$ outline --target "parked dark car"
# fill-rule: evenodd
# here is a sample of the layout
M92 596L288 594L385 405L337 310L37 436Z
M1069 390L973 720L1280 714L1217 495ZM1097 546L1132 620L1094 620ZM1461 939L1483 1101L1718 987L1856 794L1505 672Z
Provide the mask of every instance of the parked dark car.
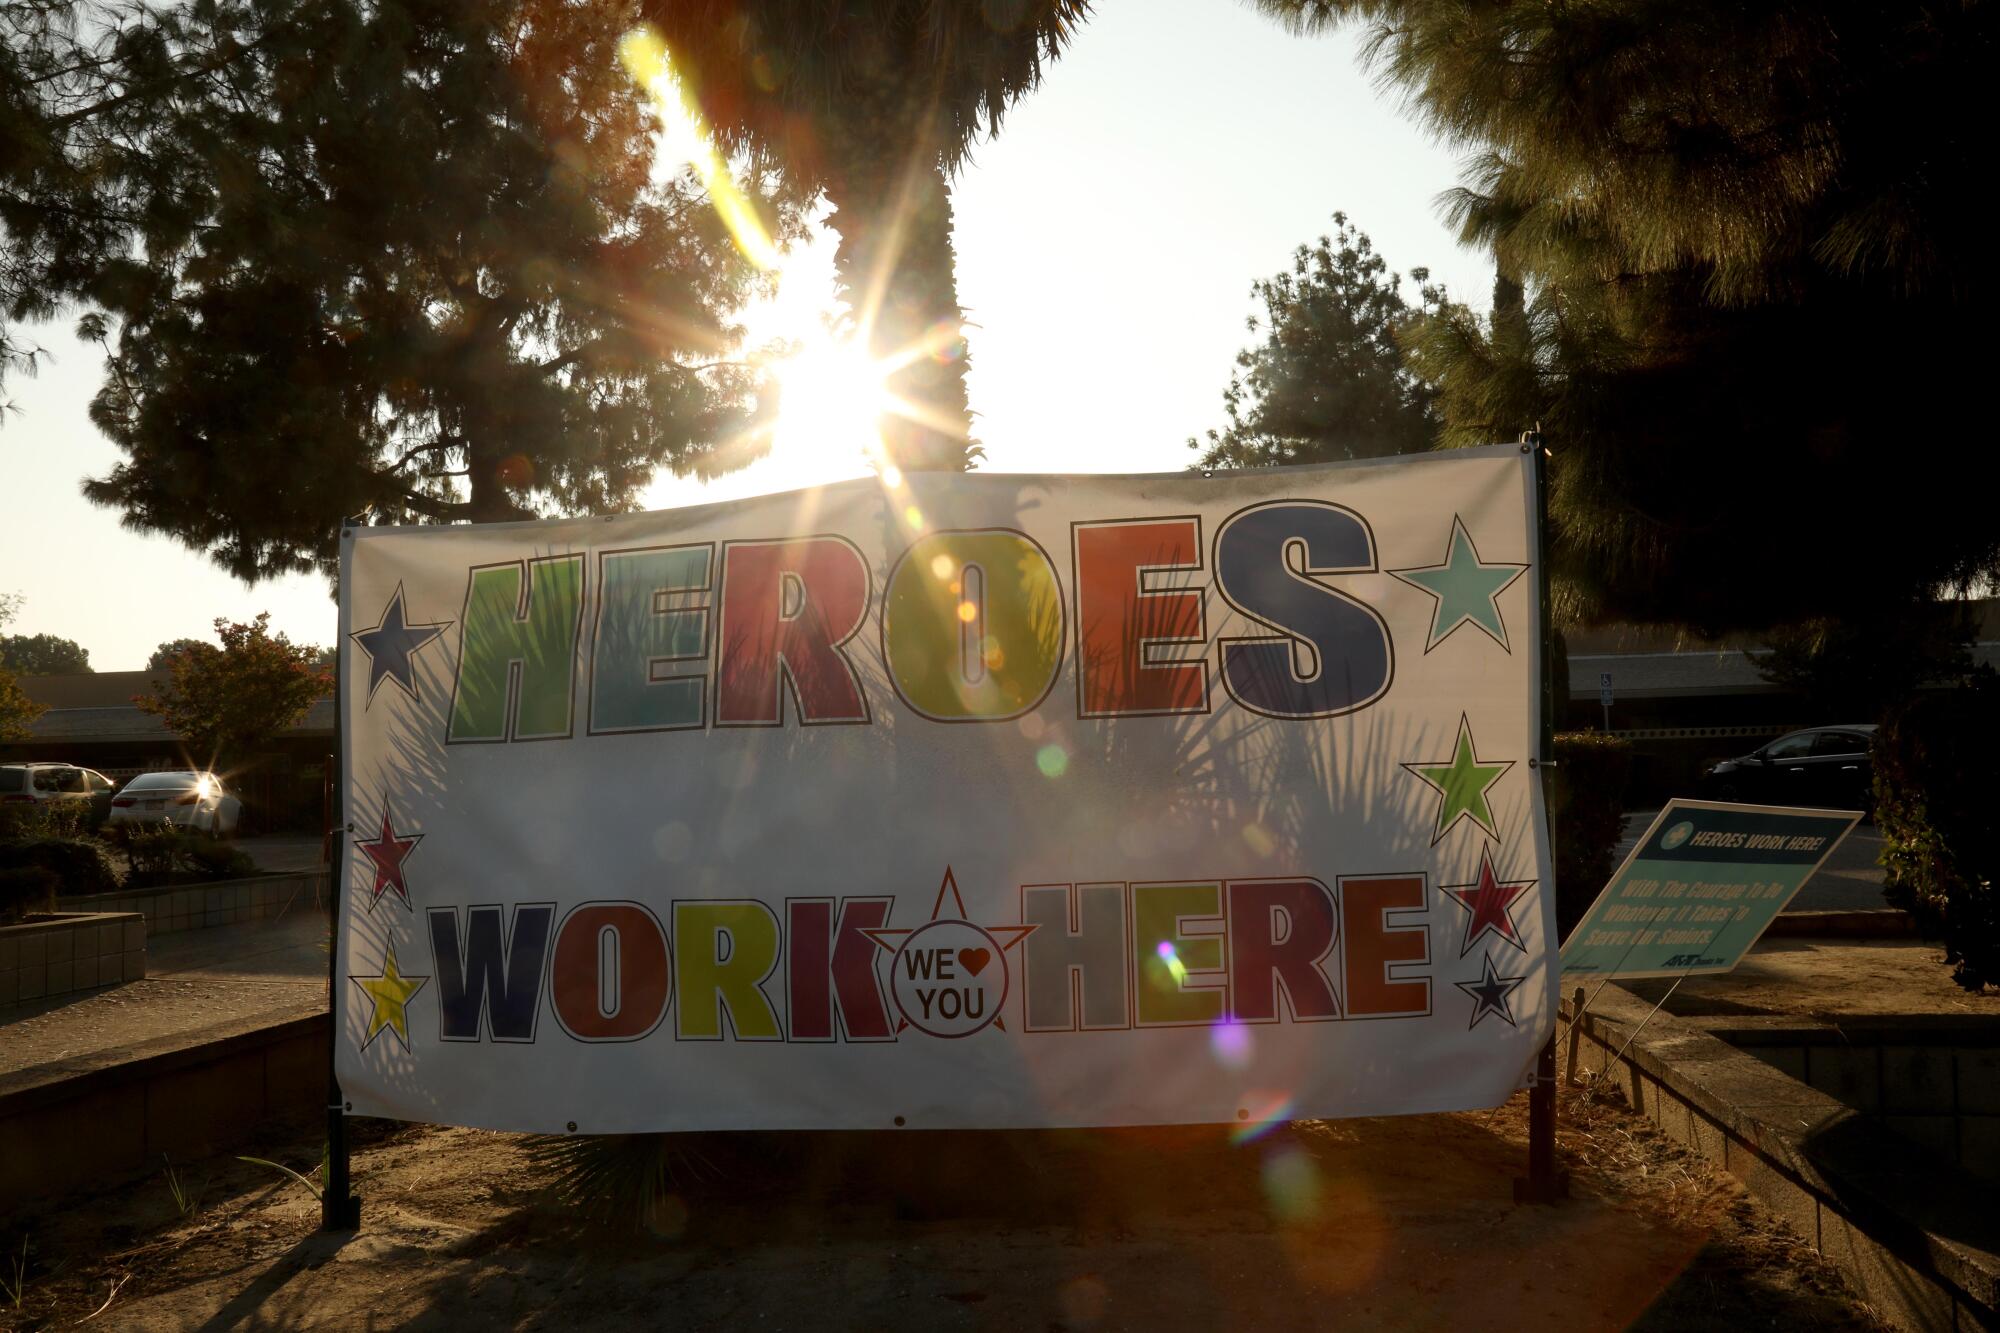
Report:
M1871 746L1875 728L1871 723L1802 729L1781 736L1751 754L1717 763L1703 776L1703 794L1715 799L1769 805L1815 807L1868 811L1873 805Z

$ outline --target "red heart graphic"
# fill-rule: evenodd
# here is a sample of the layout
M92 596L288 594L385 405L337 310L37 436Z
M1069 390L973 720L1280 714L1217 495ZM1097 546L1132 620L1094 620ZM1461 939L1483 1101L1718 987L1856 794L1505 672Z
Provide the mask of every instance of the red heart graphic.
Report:
M984 968L991 958L990 951L984 948L969 948L959 950L957 957L959 962L969 974L976 977Z

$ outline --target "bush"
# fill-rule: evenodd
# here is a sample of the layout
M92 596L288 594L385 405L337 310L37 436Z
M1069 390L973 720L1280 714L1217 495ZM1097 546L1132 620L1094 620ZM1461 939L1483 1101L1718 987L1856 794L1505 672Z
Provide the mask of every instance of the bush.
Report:
M1884 841L1885 898L1911 913L1926 938L1941 939L1955 980L1970 991L2000 983L2000 900L1993 883L2000 866L2000 823L1992 815L2000 784L1991 756L2000 738L2000 685L1987 678L1964 688L1919 697L1892 713L1875 735L1874 750L1876 822Z
M10 840L57 839L75 839L89 836L102 824L108 812L108 800L69 800L65 799L31 804L19 804L0 807L0 839Z
M240 877L256 873L256 866L249 856L232 845L214 842L202 835L188 833L166 820L107 826L106 839L126 855L128 862L127 887L138 888Z
M18 922L32 913L53 911L59 881L54 873L38 865L0 869L0 924Z
M93 840L43 837L0 842L0 869L41 868L53 874L58 882L58 891L66 896L115 892L120 886L116 871L103 846Z
M1613 870L1614 855L1622 834L1625 794L1631 767L1630 744L1602 732L1569 732L1555 736L1557 764L1547 784L1556 878L1558 939L1565 938L1604 887Z

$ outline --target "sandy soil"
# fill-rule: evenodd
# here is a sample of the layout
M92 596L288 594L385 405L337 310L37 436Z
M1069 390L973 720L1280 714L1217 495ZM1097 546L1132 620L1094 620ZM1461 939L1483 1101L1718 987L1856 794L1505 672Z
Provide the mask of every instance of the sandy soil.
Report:
M554 1194L551 1171L519 1136L363 1123L354 1172L366 1205L362 1231L348 1238L317 1235L317 1201L273 1170L226 1158L195 1163L41 1217L0 1221L0 1253L27 1256L20 1306L0 1294L0 1327L125 1329L488 1328L1207 1330L1478 1326L1483 1329L1881 1328L1827 1267L1741 1190L1619 1107L1566 1100L1560 1150L1575 1178L1575 1198L1554 1207L1514 1206L1509 1185L1524 1163L1525 1096L1492 1113L1292 1125L1237 1145L1219 1128L994 1135L707 1136L686 1143L650 1228L588 1221ZM305 1167L319 1152L317 1136L300 1127L246 1151Z

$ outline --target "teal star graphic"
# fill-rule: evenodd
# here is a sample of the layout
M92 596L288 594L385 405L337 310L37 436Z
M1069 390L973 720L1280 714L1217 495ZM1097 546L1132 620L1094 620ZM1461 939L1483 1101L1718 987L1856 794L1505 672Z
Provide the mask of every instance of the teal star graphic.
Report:
M1461 818L1468 818L1495 840L1499 838L1487 793L1515 761L1480 763L1468 719L1463 714L1452 759L1433 763L1403 763L1402 767L1441 793L1432 846L1441 840Z
M1429 651L1467 622L1482 630L1505 651L1511 652L1503 617L1497 605L1497 597L1527 570L1528 564L1483 562L1462 520L1454 514L1446 557L1440 565L1389 571L1396 578L1417 587L1437 599L1425 652Z

